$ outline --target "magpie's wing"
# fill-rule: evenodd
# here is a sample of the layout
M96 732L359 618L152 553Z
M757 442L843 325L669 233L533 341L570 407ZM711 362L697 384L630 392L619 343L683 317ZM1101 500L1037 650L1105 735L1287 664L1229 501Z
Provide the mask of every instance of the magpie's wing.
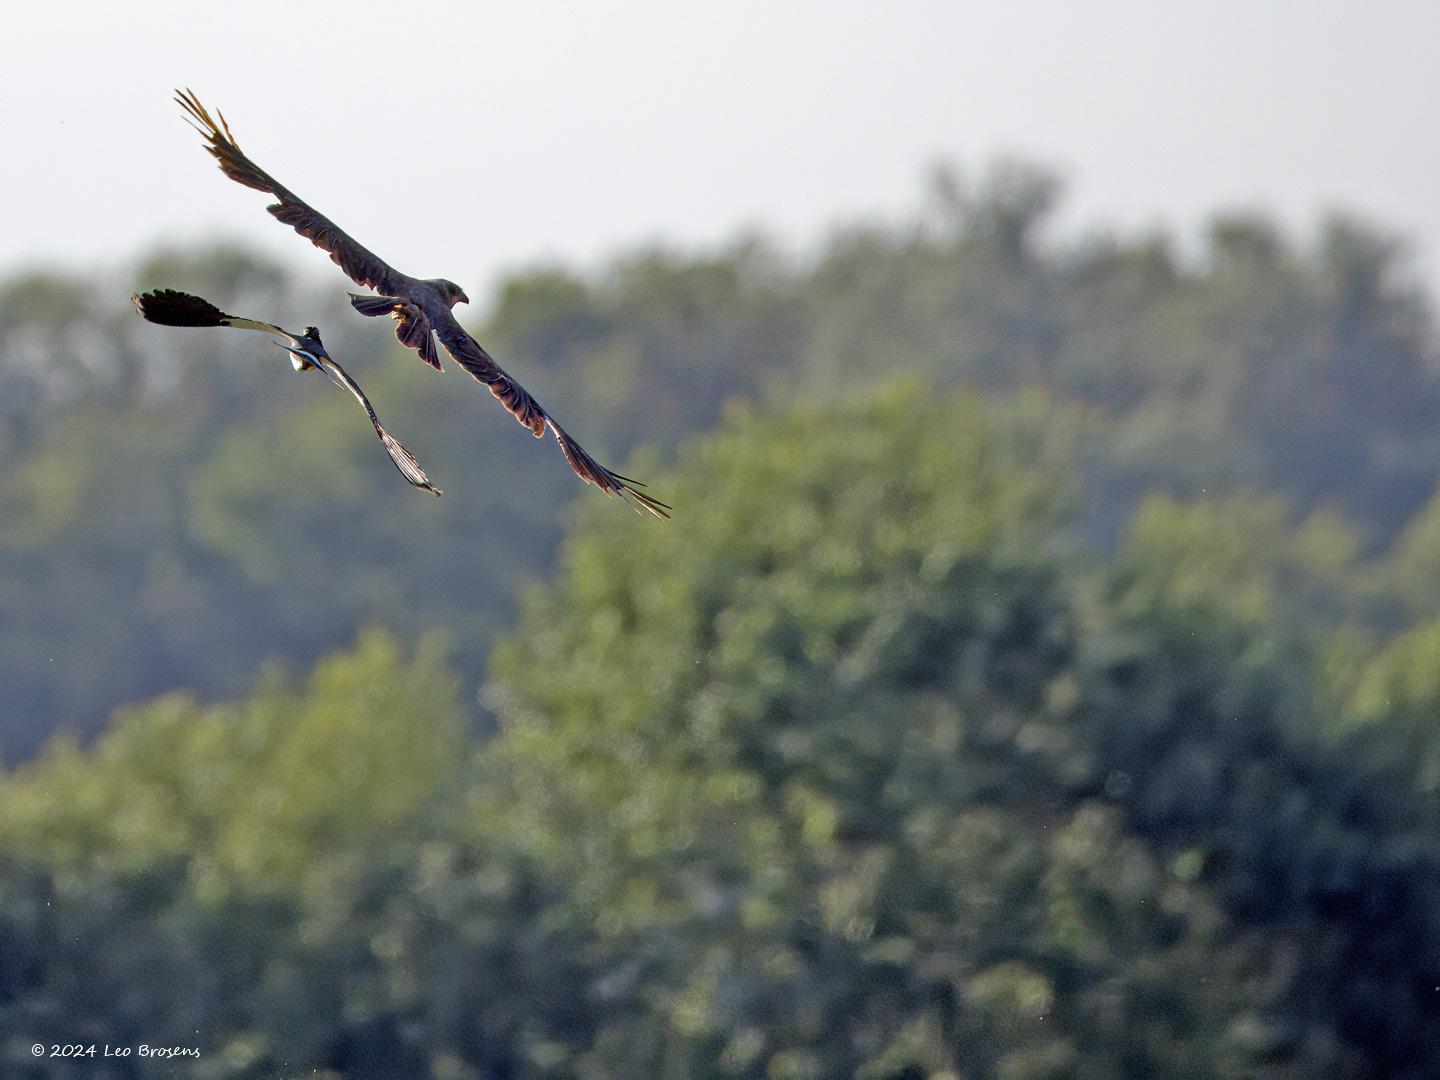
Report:
M131 299L139 314L148 321L161 325L184 327L217 327L230 325L231 317L206 300L171 288L132 295Z
M412 484L440 496L443 492L433 485L416 459L402 444L385 430L369 400L360 387L338 363L328 357L314 356L314 360L331 380L351 393L365 410L387 453L399 472Z

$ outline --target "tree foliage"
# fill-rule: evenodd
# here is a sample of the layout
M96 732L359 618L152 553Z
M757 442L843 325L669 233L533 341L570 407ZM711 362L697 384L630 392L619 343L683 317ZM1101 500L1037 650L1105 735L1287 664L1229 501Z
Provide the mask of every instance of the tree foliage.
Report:
M210 706L178 693L123 711L93 748L59 740L0 786L0 1048L9 1074L29 1075L33 1041L161 1042L203 1049L193 1075L795 1077L1427 1076L1438 1066L1431 989L1440 961L1435 832L1433 628L1423 627L1332 672L1330 653L1293 629L1311 618L1289 598L1353 561L1354 540L1324 521L1289 531L1273 503L1150 504L1115 559L1096 558L1077 538L1074 448L1084 437L1084 414L1034 394L1002 407L902 386L850 408L736 409L718 433L687 448L665 481L706 495L669 529L592 509L577 523L553 582L533 590L493 660L494 737L470 731L438 639L412 653L372 632L298 682L273 672L245 700ZM165 1064L132 1062L114 1076L167 1075ZM108 1075L84 1061L67 1075Z
M1059 235L1054 221L1061 190L1048 173L1014 162L975 177L940 171L924 206L907 221L842 227L804 258L751 234L701 253L642 247L585 274L555 265L517 271L501 285L481 335L500 358L600 459L616 466L641 442L668 456L683 438L710 427L731 401L845 401L907 374L940 389L967 385L1005 396L1032 386L1088 406L1093 433L1078 452L1086 464L1086 532L1113 545L1146 492L1215 497L1264 492L1299 517L1330 506L1346 514L1368 555L1405 533L1404 551L1376 570L1377 613L1394 627L1429 612L1431 544L1418 513L1432 496L1440 466L1432 320L1401 245L1372 227L1340 216L1297 238L1256 215L1216 215L1199 256L1184 258L1168 236ZM29 274L0 281L0 506L0 746L23 757L56 727L93 733L113 706L185 684L210 694L236 694L267 659L309 664L377 621L412 639L437 624L453 633L461 675L477 687L493 634L508 622L520 588L548 572L570 502L585 497L551 446L530 442L462 372L439 379L396 346L383 325L354 318L334 277L306 281L244 250L221 246L158 252L120 274ZM396 480L351 402L316 378L291 379L283 355L252 335L164 330L141 323L124 301L132 288L189 287L228 309L297 326L319 322L329 345L448 493L424 506ZM686 491L659 493L689 510Z
M575 903L635 969L618 1011L642 1014L575 1058L604 1075L1290 1076L1425 1073L1435 1020L1418 982L1437 960L1429 834L1384 788L1387 772L1315 737L1305 651L1276 631L1275 586L1293 557L1264 568L1212 525L1214 510L1153 507L1118 566L1097 573L1058 552L1065 517L1053 467L1065 425L1043 412L995 421L966 401L935 406L901 396L841 414L750 417L685 460L680 474L709 493L703 514L664 533L600 524L571 543L558 582L532 601L496 663L501 801L534 855L564 880ZM1287 545L1325 563L1315 524ZM1273 508L1231 510L1283 534ZM1254 563L1249 591L1233 591L1238 561Z
M589 275L551 266L516 275L501 288L485 339L597 455L647 479L678 513L662 526L590 496L555 558L574 478L463 379L436 380L341 304L258 258L226 248L156 254L135 284L193 287L233 310L321 328L448 494L419 502L390 471L351 403L237 335L155 331L65 274L0 282L0 698L0 744L23 757L58 725L72 730L0 777L0 1071L7 1075L895 1078L1430 1076L1440 1072L1436 681L1436 396L1429 315L1393 241L1343 218L1301 242L1257 216L1216 217L1200 258L1183 259L1165 236L1057 238L1050 177L1010 165L975 183L941 173L925 211L910 223L842 229L804 260L750 236L709 254L636 251ZM198 1046L199 1062L36 1063L31 1044L75 1041Z

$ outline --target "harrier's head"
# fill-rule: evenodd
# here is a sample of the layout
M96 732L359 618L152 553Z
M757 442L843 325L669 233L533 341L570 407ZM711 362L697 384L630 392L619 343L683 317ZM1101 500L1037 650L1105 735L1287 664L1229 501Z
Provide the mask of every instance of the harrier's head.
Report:
M461 287L447 279L436 279L435 283L439 288L447 304L452 308L458 303L470 303L469 298Z

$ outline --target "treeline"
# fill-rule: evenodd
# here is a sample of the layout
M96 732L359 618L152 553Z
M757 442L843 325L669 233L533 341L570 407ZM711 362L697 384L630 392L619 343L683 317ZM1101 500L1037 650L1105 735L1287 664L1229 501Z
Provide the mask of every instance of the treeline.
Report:
M1112 548L1146 490L1208 496L1253 490L1275 495L1292 521L1323 507L1345 514L1365 555L1404 564L1404 586L1372 600L1370 615L1392 630L1440 600L1440 510L1429 508L1440 456L1433 322L1399 245L1374 229L1337 217L1300 242L1261 217L1217 217L1198 255L1184 258L1169 237L1055 236L1056 183L1039 171L1010 166L968 185L942 172L911 222L843 228L803 258L752 237L707 254L641 249L586 275L556 266L516 274L500 288L480 336L599 458L646 477L686 438L713 425L729 401L847 402L906 374L940 390L965 385L1003 396L1032 388L1087 405L1088 434L1076 448L1088 484L1079 529L1102 549ZM471 691L480 684L492 635L509 622L519 590L548 572L571 501L586 498L550 444L534 443L458 371L439 379L397 348L382 326L352 317L331 267L302 280L250 253L224 247L158 253L125 272L86 277L34 274L0 281L0 573L0 745L12 761L56 729L92 734L114 706L182 686L209 696L240 693L267 659L302 670L373 622L413 640L436 625L453 634L455 663ZM447 494L427 501L397 481L350 402L318 379L293 379L264 342L216 331L171 331L142 324L125 302L132 288L185 287L236 311L299 326L314 321ZM659 491L688 515L704 504L704 491Z
M1146 499L1111 556L1097 555L1083 527L1088 410L1038 394L1001 408L971 395L892 387L859 404L741 409L655 476L669 490L702 493L666 528L593 504L574 527L550 583L529 593L495 653L485 697L499 724L477 737L443 636L408 647L375 630L296 680L274 671L233 703L209 704L182 692L123 710L92 748L60 739L0 785L0 1054L6 1076L666 1077L873 1078L1427 1077L1440 1072L1440 838L1436 817L1439 625L1431 619L1382 644L1354 616L1380 588L1365 582L1354 537L1331 516L1294 527L1277 501ZM141 1043L200 1048L199 1062L35 1063L32 1043Z

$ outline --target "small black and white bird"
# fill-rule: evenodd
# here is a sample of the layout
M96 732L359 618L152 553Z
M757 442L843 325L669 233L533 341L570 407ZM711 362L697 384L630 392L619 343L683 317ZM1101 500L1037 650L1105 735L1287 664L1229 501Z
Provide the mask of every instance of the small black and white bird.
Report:
M226 314L206 300L183 292L166 289L132 295L132 302L141 316L152 323L181 327L227 327L261 331L281 339L278 344L291 354L291 363L297 373L319 368L338 386L350 392L365 410L390 459L407 481L438 496L443 493L431 482L413 455L383 428L370 402L359 386L327 352L316 327L307 327L302 334L295 334L273 324Z

